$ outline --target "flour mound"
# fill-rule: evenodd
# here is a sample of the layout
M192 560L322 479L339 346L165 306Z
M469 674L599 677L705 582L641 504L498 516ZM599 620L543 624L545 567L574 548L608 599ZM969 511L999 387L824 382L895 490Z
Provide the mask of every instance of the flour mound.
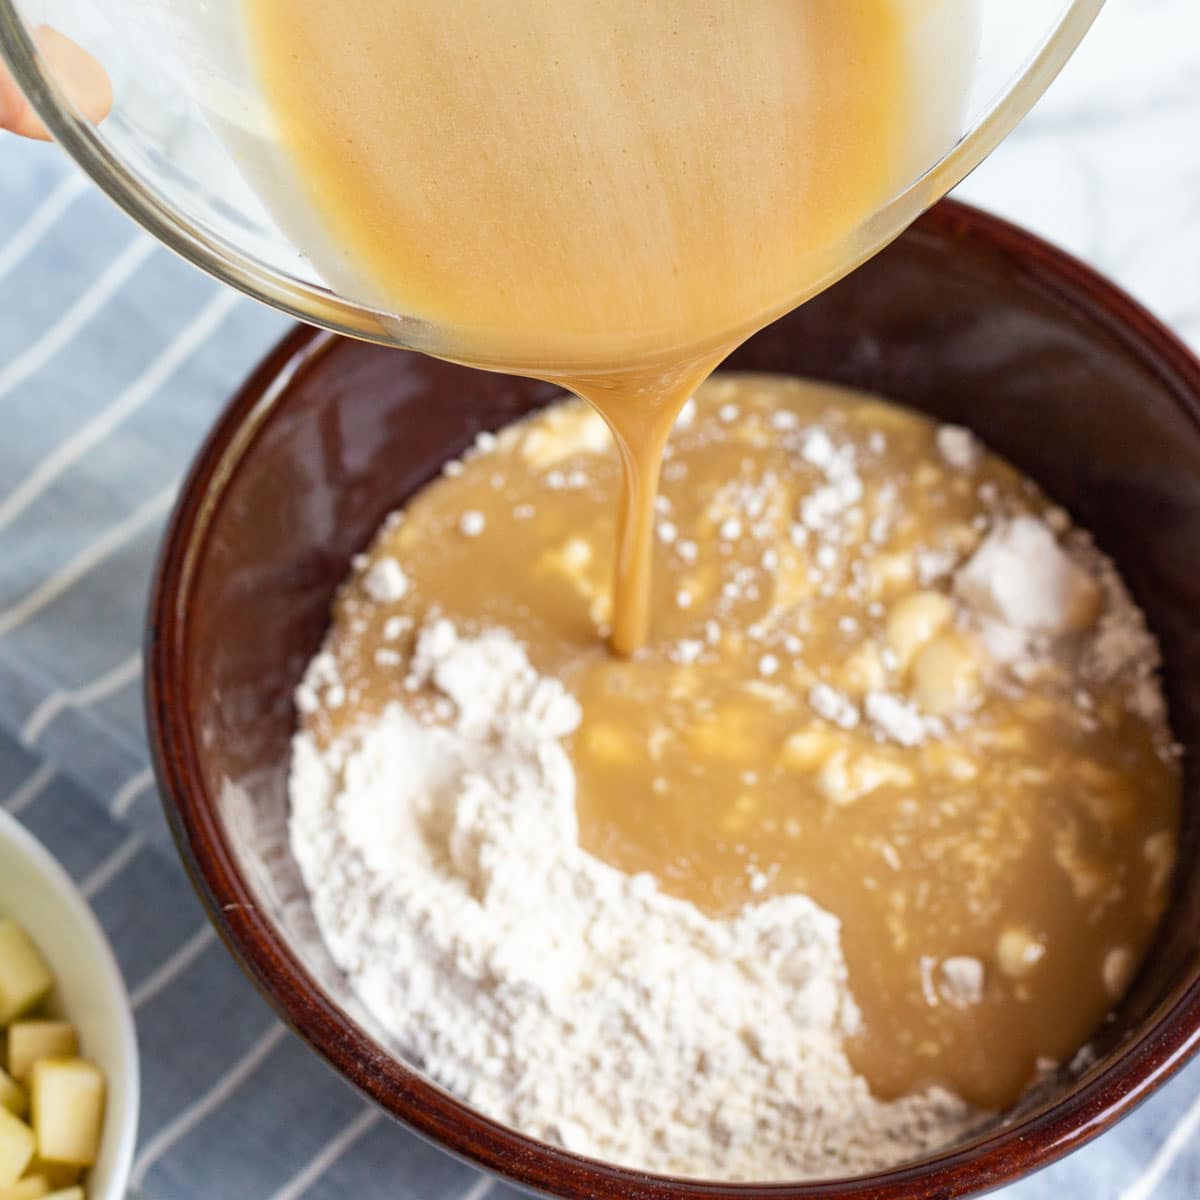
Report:
M623 874L579 849L573 769L560 740L579 723L579 706L557 681L538 676L511 635L494 630L469 640L439 619L423 628L411 661L410 688L453 704L453 718L434 723L397 704L338 745L321 750L307 733L296 736L291 784L291 841L329 950L401 1051L461 1098L506 1124L579 1152L642 1169L728 1179L782 1180L837 1174L889 1165L955 1138L978 1114L940 1090L888 1105L874 1100L840 1048L859 1018L847 986L837 919L802 895L783 896L748 906L732 920L710 920L692 905L661 894L651 876Z

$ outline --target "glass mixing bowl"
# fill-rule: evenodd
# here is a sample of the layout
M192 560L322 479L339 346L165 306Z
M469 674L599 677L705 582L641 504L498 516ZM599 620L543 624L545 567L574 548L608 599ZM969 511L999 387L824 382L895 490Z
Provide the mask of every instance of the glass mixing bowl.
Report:
M264 164L284 153L254 78L240 18L241 0L0 0L0 52L50 131L91 178L131 216L165 244L217 278L304 321L369 340L431 351L453 339L427 322L378 311L362 298L329 287L275 222L242 175L238 162ZM948 0L978 7L979 36L965 105L925 169L875 212L860 232L849 270L883 246L979 163L1030 108L1069 57L1101 7L1104 0ZM114 84L115 110L98 128L84 121L72 106L32 36L40 24L50 24L91 51L107 68Z

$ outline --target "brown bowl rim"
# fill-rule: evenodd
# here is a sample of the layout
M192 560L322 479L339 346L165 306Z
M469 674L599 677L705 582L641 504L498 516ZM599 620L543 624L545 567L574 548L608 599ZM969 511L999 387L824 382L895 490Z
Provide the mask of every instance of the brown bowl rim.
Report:
M215 928L244 971L287 1025L354 1086L407 1127L463 1160L525 1188L561 1197L619 1197L626 1200L941 1200L998 1188L1086 1144L1151 1095L1177 1071L1200 1043L1200 970L1162 1001L1142 1027L1067 1096L960 1146L878 1173L806 1183L722 1183L649 1174L589 1159L523 1136L475 1111L394 1057L380 1055L376 1041L333 1004L263 913L220 832L215 810L206 797L188 711L184 708L190 584L222 488L290 380L340 340L328 333L300 325L285 335L239 389L208 436L186 477L165 534L152 583L145 640L145 703L151 757L170 828L185 866ZM945 199L917 220L916 227L984 244L1021 276L1103 330L1165 385L1186 414L1200 426L1200 360L1153 315L1097 271L1039 237L1003 219L959 202Z

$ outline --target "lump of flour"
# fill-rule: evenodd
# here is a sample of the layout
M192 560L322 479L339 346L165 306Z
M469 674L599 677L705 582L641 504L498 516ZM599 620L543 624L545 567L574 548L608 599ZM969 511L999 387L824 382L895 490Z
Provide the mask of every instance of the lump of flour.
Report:
M627 876L586 853L578 846L573 769L561 741L579 723L579 707L559 682L537 674L512 636L497 629L464 639L448 621L434 619L422 627L409 666L409 688L441 708L445 719L423 720L416 709L396 705L331 746L320 747L307 732L296 737L291 787L291 842L329 950L401 1051L455 1093L493 1118L569 1149L640 1169L725 1179L792 1180L857 1172L890 1165L957 1139L982 1115L941 1089L883 1104L851 1069L841 1043L860 1019L848 989L837 919L800 894L750 904L732 919L716 920L658 890L651 876Z
M979 613L1022 633L1058 636L1085 630L1094 623L1102 605L1100 589L1089 573L1061 547L1047 524L1031 516L1019 516L997 525L955 577L955 589L962 600Z
M953 589L979 630L992 658L1013 668L1018 677L1035 670L1051 646L1073 638L1077 644L1072 655L1082 682L1119 683L1128 709L1148 722L1164 720L1164 704L1157 676L1161 660L1159 648L1112 561L1100 552L1088 534L1075 528L1061 542L1049 524L1034 516L1022 515L998 523L954 577Z

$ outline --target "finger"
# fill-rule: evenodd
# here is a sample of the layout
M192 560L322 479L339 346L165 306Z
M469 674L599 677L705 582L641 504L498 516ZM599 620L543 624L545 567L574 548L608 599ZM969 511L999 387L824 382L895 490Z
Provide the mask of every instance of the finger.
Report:
M65 93L83 117L92 122L98 122L108 114L112 106L112 89L107 73L95 58L76 43L52 28L44 26L36 30L35 37L51 77ZM0 71L0 126L22 136L49 140L49 135L40 119L7 73Z
M6 130L24 136L47 140L46 132L15 83L4 69L0 66L0 130Z

